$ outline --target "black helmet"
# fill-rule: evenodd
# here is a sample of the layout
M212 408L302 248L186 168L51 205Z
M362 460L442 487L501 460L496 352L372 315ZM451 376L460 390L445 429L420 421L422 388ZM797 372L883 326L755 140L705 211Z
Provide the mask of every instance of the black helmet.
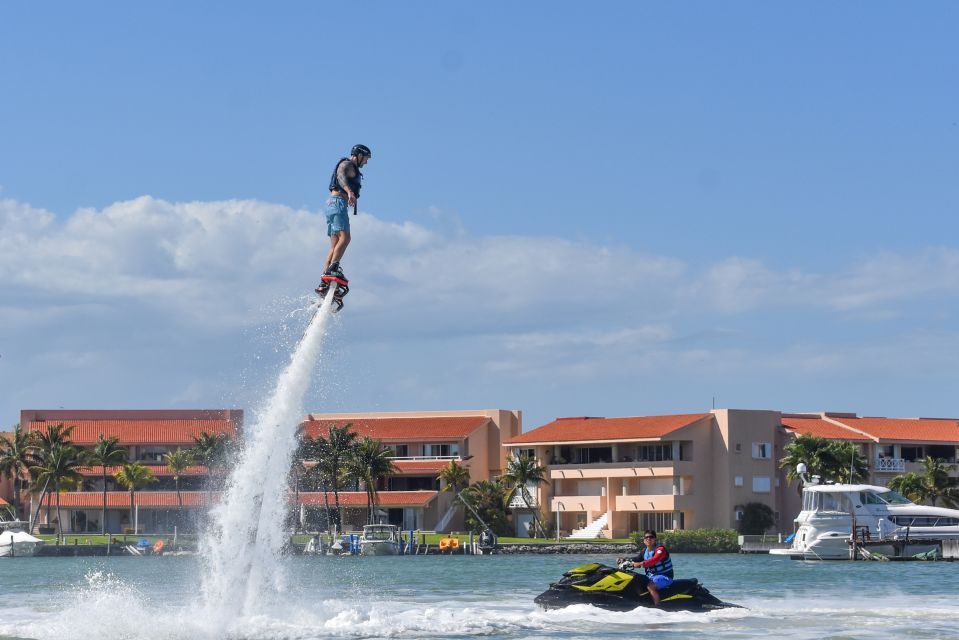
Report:
M354 156L364 155L371 159L372 155L370 150L366 145L358 144L354 145L351 151L351 155Z

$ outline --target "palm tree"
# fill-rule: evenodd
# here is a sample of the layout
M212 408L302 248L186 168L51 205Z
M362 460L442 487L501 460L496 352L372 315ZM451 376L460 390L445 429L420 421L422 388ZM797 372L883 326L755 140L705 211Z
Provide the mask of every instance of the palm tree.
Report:
M505 535L508 530L505 507L508 491L504 485L498 480L482 480L466 488L461 492L461 496L466 499L475 511L476 515L469 509L466 514L466 523L472 532L480 532L487 526L498 535Z
M311 458L314 447L314 441L307 433L301 432L298 435L297 446L293 453L291 468L291 478L293 486L294 498L293 502L295 511L294 518L294 533L299 532L299 528L301 523L300 514L300 502L299 498L301 481L308 473L305 462Z
M937 500L941 499L946 507L956 508L959 497L959 480L949 474L957 467L953 464L947 464L944 460L927 456L922 462L924 470L923 477L927 492L927 496L933 506L936 506Z
M118 483L127 488L130 494L130 522L134 529L134 534L138 533L135 523L135 492L150 483L156 481L150 469L144 465L138 462L126 463L113 474Z
M0 438L0 476L13 478L13 499L14 519L20 519L20 501L21 489L28 476L28 471L32 458L33 447L30 435L21 428L20 424L16 424L9 436Z
M31 442L29 446L31 453L32 460L30 464L34 490L41 481L37 479L38 474L34 472L33 467L45 465L45 460L49 458L54 448L65 445L70 444L70 436L75 427L73 426L66 427L61 423L48 426L45 430L32 431L29 436ZM49 474L42 474L44 479L37 506L30 523L31 532L39 516L39 511L53 479ZM51 505L48 500L47 507L47 522L49 526Z
M189 450L195 461L205 467L207 472L208 507L212 504L213 479L214 474L224 462L230 447L230 437L223 433L212 434L204 430L198 436L193 436L194 446Z
M397 469L391 458L391 450L383 446L382 442L366 436L361 442L355 444L352 457L348 465L352 476L363 481L367 495L368 503L368 523L372 525L375 521L376 499L376 488L379 481L395 473Z
M176 451L165 453L164 458L167 463L167 469L172 473L175 485L175 490L177 495L178 509L178 522L181 518L183 505L180 489L180 477L187 468L194 464L194 459L190 450L184 449L177 449Z
M460 465L454 460L450 460L448 464L441 468L437 477L442 483L442 491L451 492L454 494L453 501L454 506L459 506L458 496L469 484L470 474L468 469Z
M911 472L894 477L888 484L889 487L917 503L929 501L934 507L939 499L948 507L955 508L959 502L959 479L952 477L949 473L954 470L956 465L946 463L942 460L928 456L922 461L923 467L923 474Z
M859 447L852 442L844 441L835 441L807 434L803 434L794 438L784 449L786 455L780 461L780 467L786 469L787 480L792 481L799 479L796 469L799 463L805 463L809 476L818 475L823 481L850 482L865 479L868 475L868 463L859 451ZM802 487L798 484L797 491L801 494Z
M61 489L82 483L82 476L79 468L87 465L85 453L70 444L53 443L50 448L37 452L37 459L31 471L37 484L42 483L48 488L51 483L56 493L57 529L58 543L62 533L63 527L60 499Z
M467 468L460 465L454 460L450 460L448 464L441 469L437 477L443 484L442 491L450 491L457 494L469 485L470 474Z
M517 456L511 457L507 465L507 471L502 478L513 485L506 499L506 503L511 502L518 491L527 509L533 510L534 528L534 538L535 534L535 528L538 527L545 537L545 532L539 520L538 509L533 509L531 498L527 486L532 485L537 492L540 484L549 482L546 478L547 467L537 465L536 459L526 453L522 453Z
M912 471L907 473L898 475L891 479L887 485L889 489L897 492L916 503L921 503L926 500L925 487L922 476Z
M327 437L320 436L316 438L316 444L315 448L317 467L324 483L330 487L334 495L335 505L335 526L338 531L342 531L342 512L339 501L339 490L345 481L353 449L356 445L357 434L352 431L352 423L348 423L342 427L331 426Z
M101 534L106 534L107 488L107 467L116 465L125 461L128 453L127 449L119 445L119 439L115 437L106 438L101 433L94 447L88 454L89 463L93 466L100 466L103 485L101 521Z

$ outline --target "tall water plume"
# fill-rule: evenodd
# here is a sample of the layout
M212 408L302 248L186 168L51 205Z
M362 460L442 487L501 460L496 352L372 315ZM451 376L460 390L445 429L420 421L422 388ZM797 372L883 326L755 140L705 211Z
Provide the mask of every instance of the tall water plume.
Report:
M229 628L237 619L257 612L259 603L266 604L271 595L284 591L284 574L280 559L287 537L283 526L287 515L288 475L296 442L296 428L304 413L303 400L331 318L332 289L310 322L292 355L290 362L280 375L272 394L244 429L243 446L220 499L211 512L210 526L201 540L200 551L205 567L203 588L209 624L221 629Z

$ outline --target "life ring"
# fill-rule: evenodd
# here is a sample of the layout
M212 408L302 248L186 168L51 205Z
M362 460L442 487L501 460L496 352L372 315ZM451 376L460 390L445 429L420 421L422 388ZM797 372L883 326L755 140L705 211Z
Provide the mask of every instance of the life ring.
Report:
M157 554L161 553L165 545L165 543L161 540L157 540L153 546L153 552Z

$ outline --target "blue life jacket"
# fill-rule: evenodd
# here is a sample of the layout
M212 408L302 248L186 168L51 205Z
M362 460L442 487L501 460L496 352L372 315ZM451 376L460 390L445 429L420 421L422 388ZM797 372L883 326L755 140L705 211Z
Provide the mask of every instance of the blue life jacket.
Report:
M665 559L650 567L645 568L645 571L648 576L659 575L664 575L671 579L674 577L673 566L671 559L668 552L663 545L659 545L652 550L645 550L643 554L643 559L648 560L652 558L658 548L662 548L666 555Z
M348 185L358 199L362 185L362 174L351 158L341 158L334 168L330 181L329 190L343 191L337 179L337 171L343 162L347 162L351 163L356 171L356 176L348 179Z

